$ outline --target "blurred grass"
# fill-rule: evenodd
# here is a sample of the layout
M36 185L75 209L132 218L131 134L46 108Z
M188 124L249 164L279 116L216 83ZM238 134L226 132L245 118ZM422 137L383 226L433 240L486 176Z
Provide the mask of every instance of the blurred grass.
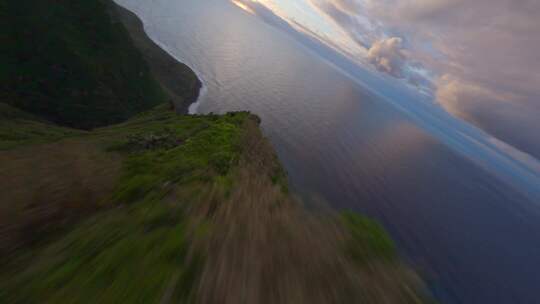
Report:
M114 200L122 203L135 201L148 195L153 189L160 188L167 190L167 185L181 185L185 183L200 182L206 182L222 179L238 159L241 151L240 141L243 130L242 126L249 116L248 112L232 113L222 116L213 115L197 116L178 116L171 112L160 109L141 115L124 124L99 130L97 136L111 136L115 139L107 149L121 151L133 151L124 163L124 171L114 196ZM167 142L177 144L171 147L169 143L164 147L155 144L146 150L141 151L140 147L148 146L145 140L157 134L164 134L170 138Z
M197 195L204 194L204 185L222 182L242 150L239 145L244 123L249 117L249 113L234 113L223 116L179 116L167 110L163 106L151 112L142 114L123 124L101 129L85 135L85 141L93 143L105 153L121 154L123 166L114 189L101 204L102 211L74 226L65 235L59 234L49 242L34 248L30 254L18 256L4 272L0 284L0 300L4 303L145 303L158 302L165 291L166 287L171 289L170 298L176 302L189 299L203 258L202 254L192 252L188 260L186 206L198 200ZM130 135L138 134L142 137L168 129L168 136L173 136L177 145L173 147L153 147L147 150L131 149ZM45 145L35 144L32 148L37 154ZM33 175L32 168L27 168L29 172L16 172L21 175ZM67 172L49 172L49 178ZM27 191L41 191L28 185ZM20 218L27 216L23 207ZM197 235L204 235L203 230L199 229ZM184 194L179 196L179 187ZM51 205L55 202L45 202Z
M189 265L185 264L187 248L184 219L180 211L167 208L159 202L150 201L132 207L109 211L84 222L66 236L59 239L42 251L29 267L7 280L8 286L2 286L5 303L158 303L164 288L175 275L188 276Z
M345 211L341 213L340 219L349 234L349 238L346 242L346 250L353 260L360 264L373 259L377 259L391 261L397 259L395 245L389 236L381 225L373 220L360 215L351 211Z
M23 181L33 179L55 180L53 193L45 192L40 184L12 185L13 190L24 187L23 194L0 193L1 209L12 216L0 219L0 240L9 253L0 273L0 303L237 303L244 298L251 303L272 303L292 301L296 303L384 303L389 299L400 299L399 303L423 303L418 293L419 280L400 264L392 241L377 223L351 212L319 218L306 212L287 191L285 174L273 150L258 128L258 118L246 112L212 115L180 116L168 110L166 106L160 106L120 124L49 142L24 145L0 152L0 164L15 163L13 172ZM40 163L59 164L48 166L35 178L35 167L26 164L40 154ZM84 160L77 171L59 170L61 164L71 164L76 155ZM81 170L86 172L83 185L72 185L70 181L80 179ZM0 174L0 183L12 184L13 176ZM6 234L30 237L33 242L7 238ZM56 159L55 151L61 151L66 155ZM32 151L27 157L16 158L12 155L24 155ZM36 203L33 193L41 193Z

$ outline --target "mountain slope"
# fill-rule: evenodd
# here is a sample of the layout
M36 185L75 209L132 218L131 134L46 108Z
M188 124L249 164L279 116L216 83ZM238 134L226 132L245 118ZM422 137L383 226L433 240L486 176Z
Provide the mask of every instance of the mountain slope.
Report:
M38 115L58 124L77 128L88 129L122 121L143 110L147 110L160 103L167 101L167 97L151 75L149 69L140 52L134 47L131 39L123 26L112 18L108 6L103 0L85 1L63 0L53 1L31 0L0 0L0 101Z

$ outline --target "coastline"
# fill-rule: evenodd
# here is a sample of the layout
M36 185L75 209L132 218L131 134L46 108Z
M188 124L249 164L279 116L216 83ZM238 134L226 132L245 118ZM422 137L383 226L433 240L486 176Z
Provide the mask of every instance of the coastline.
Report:
M169 95L168 103L137 114L124 121L84 132L47 123L8 106L0 107L0 115L8 118L2 130L23 129L15 144L0 153L0 161L6 169L0 176L9 191L1 192L0 201L7 202L0 217L0 256L10 258L0 260L0 290L0 303L55 303L68 299L75 303L97 302L124 303L152 302L169 303L300 303L424 303L423 282L409 267L401 262L392 241L379 224L353 212L311 214L288 189L287 176L271 144L260 131L260 118L248 112L232 112L221 115L176 115L186 114L204 89L196 73L150 39L139 17L109 0L103 0L107 5L97 6L106 23L111 16L113 30L123 26L124 43L137 55L136 47L150 68L151 84ZM139 70L131 73L136 82L143 74ZM118 75L125 77L126 69L118 68ZM92 9L88 9L78 17L85 17ZM46 129L50 135L35 130Z
M196 104L199 97L204 91L204 87L200 78L193 69L175 58L162 47L152 40L145 31L143 21L134 13L123 7L112 0L110 0L111 11L122 24L129 34L132 39L135 46L141 53L149 66L153 75L167 94L174 105L176 112L180 114L186 114L191 113L192 106Z

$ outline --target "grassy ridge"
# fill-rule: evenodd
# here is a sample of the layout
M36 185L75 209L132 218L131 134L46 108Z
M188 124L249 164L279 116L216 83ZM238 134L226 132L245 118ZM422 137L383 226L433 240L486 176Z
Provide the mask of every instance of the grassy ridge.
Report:
M240 113L223 116L178 116L162 107L151 112L143 114L121 125L101 129L85 136L84 140L92 143L106 153L119 154L123 160L123 170L115 182L116 186L94 211L102 209L101 213L76 225L64 236L54 237L52 242L46 242L36 247L26 255L17 254L10 267L6 277L0 277L0 300L4 303L26 302L31 303L48 303L65 302L66 298L75 303L92 303L101 302L114 303L157 302L163 295L164 289L174 281L170 298L178 300L191 296L198 265L202 262L199 257L189 256L188 235L192 234L188 228L187 205L196 203L207 186L216 183L225 186L229 170L238 159L241 149L242 126L249 117L249 113ZM37 145L32 149L38 153L43 145ZM53 175L63 175L67 172L48 172ZM154 140L160 134L163 141ZM120 208L109 209L111 206L124 206ZM32 174L32 172L20 172L19 174ZM48 205L54 205L54 201L48 201Z
M0 164L10 161L26 181L35 174L33 166L24 166L35 154L42 155L41 163L54 163L52 151L76 149L76 155L82 154L86 165L75 172L100 170L88 175L82 185L71 185L72 173L52 167L45 171L45 177L65 184L39 201L42 210L59 210L56 215L36 213L31 198L17 200L17 212L12 211L13 204L1 207L12 214L9 218L0 218L0 242L11 242L0 247L9 249L10 262L3 265L0 275L0 303L187 303L237 303L243 299L250 303L357 303L383 303L387 300L402 303L422 303L422 297L417 293L419 281L400 264L391 241L378 224L352 213L319 218L306 212L283 186L287 180L270 145L261 135L257 118L247 113L233 113L225 115L178 116L163 106L121 124L50 142L26 145L0 152ZM34 242L6 238L4 234L26 236L25 230L40 234ZM0 195L0 202L7 202L6 196L20 187L12 186ZM0 183L8 185L14 176L0 174ZM41 192L43 188L30 184L24 193ZM11 155L23 155L27 148L33 152L26 158L14 159ZM121 165L117 174L107 174L118 161ZM76 221L64 220L82 212L83 216ZM72 155L57 160L69 165ZM94 200L79 200L76 195L94 197ZM26 217L38 217L34 222L25 222Z
M72 127L87 129L119 122L128 118L135 114L166 101L166 96L151 75L148 67L139 51L135 48L128 34L121 24L112 20L106 0L87 1L65 0L50 1L36 0L0 0L0 101L38 115L55 123Z
M234 185L230 171L238 162L242 150L241 143L246 121L253 119L248 113L234 113L224 116L178 116L162 107L153 111L141 114L126 123L98 130L85 136L84 140L97 146L105 153L121 154L123 161L123 169L116 182L114 189L95 209L104 211L77 225L66 235L53 238L54 241L42 243L25 255L19 253L0 281L0 300L4 303L24 302L29 303L64 303L68 297L72 303L92 303L101 302L114 303L159 302L168 287L172 290L166 295L175 302L193 297L195 291L192 287L200 270L203 254L194 256L187 240L191 237L204 237L204 224L200 222L194 225L187 213L201 200L207 189L215 185L228 192ZM44 145L39 144L32 149L38 153ZM48 172L52 175L65 175L67 172ZM55 201L48 201L49 206L55 205ZM120 208L109 209L111 206L124 206ZM33 172L18 172L25 175ZM54 146L62 142L53 141ZM53 222L48 225L62 224ZM24 210L20 217L25 217ZM65 208L80 208L73 206Z

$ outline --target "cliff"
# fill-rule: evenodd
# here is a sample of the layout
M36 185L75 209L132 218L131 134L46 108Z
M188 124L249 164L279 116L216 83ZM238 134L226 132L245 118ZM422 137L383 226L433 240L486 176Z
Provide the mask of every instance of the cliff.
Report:
M85 123L71 123L80 116L61 111L82 103L77 94L51 102L49 96L58 96L70 89L58 83L54 90L34 95L16 94L19 86L10 87L13 99L2 99L0 105L0 183L4 188L0 195L0 303L297 303L425 303L422 284L413 272L401 263L391 240L377 223L353 213L311 214L287 190L287 177L272 148L259 129L259 117L246 112L230 113L223 115L180 115L172 111L168 102L134 114L135 108L121 106L122 114L107 118L109 107L101 113L102 101L85 100ZM162 63L148 63L147 85L166 97L144 104L144 109L154 103L173 99L185 106L199 86L185 66L178 65L186 75L174 76L176 68L164 70L158 65L172 59L164 59L165 53L145 50L139 22L139 34L130 29L131 38L123 34L121 46L139 58ZM133 15L118 16L109 5L99 1L65 1L46 1L51 6L61 5L62 14L107 15L112 30L121 32L119 20ZM34 9L29 0L3 1L12 10L21 8ZM94 32L95 22L81 22L79 32ZM72 128L94 127L110 121L119 122L89 131ZM183 79L188 82L173 88L167 83L172 79ZM129 82L133 77L122 71L118 83ZM92 45L94 36L83 36L83 45ZM117 42L113 42L97 52L113 49ZM114 95L107 95L107 101L115 105ZM28 77L37 77L38 72L28 71ZM60 57L34 53L30 56ZM47 30L36 25L33 31ZM24 71L25 63L15 62ZM89 86L89 96L97 97ZM42 112L48 105L56 109ZM98 123L90 120L97 114ZM129 100L118 99L120 105ZM12 22L21 22L13 16ZM62 31L71 31L70 25Z
M116 8L114 4L105 0L82 1L64 0L52 1L30 0L2 0L0 4L0 42L0 101L34 114L60 125L84 129L90 129L123 121L134 115L164 102L175 101L182 107L196 99L201 84L190 69L166 55L144 35L140 22L126 12Z

